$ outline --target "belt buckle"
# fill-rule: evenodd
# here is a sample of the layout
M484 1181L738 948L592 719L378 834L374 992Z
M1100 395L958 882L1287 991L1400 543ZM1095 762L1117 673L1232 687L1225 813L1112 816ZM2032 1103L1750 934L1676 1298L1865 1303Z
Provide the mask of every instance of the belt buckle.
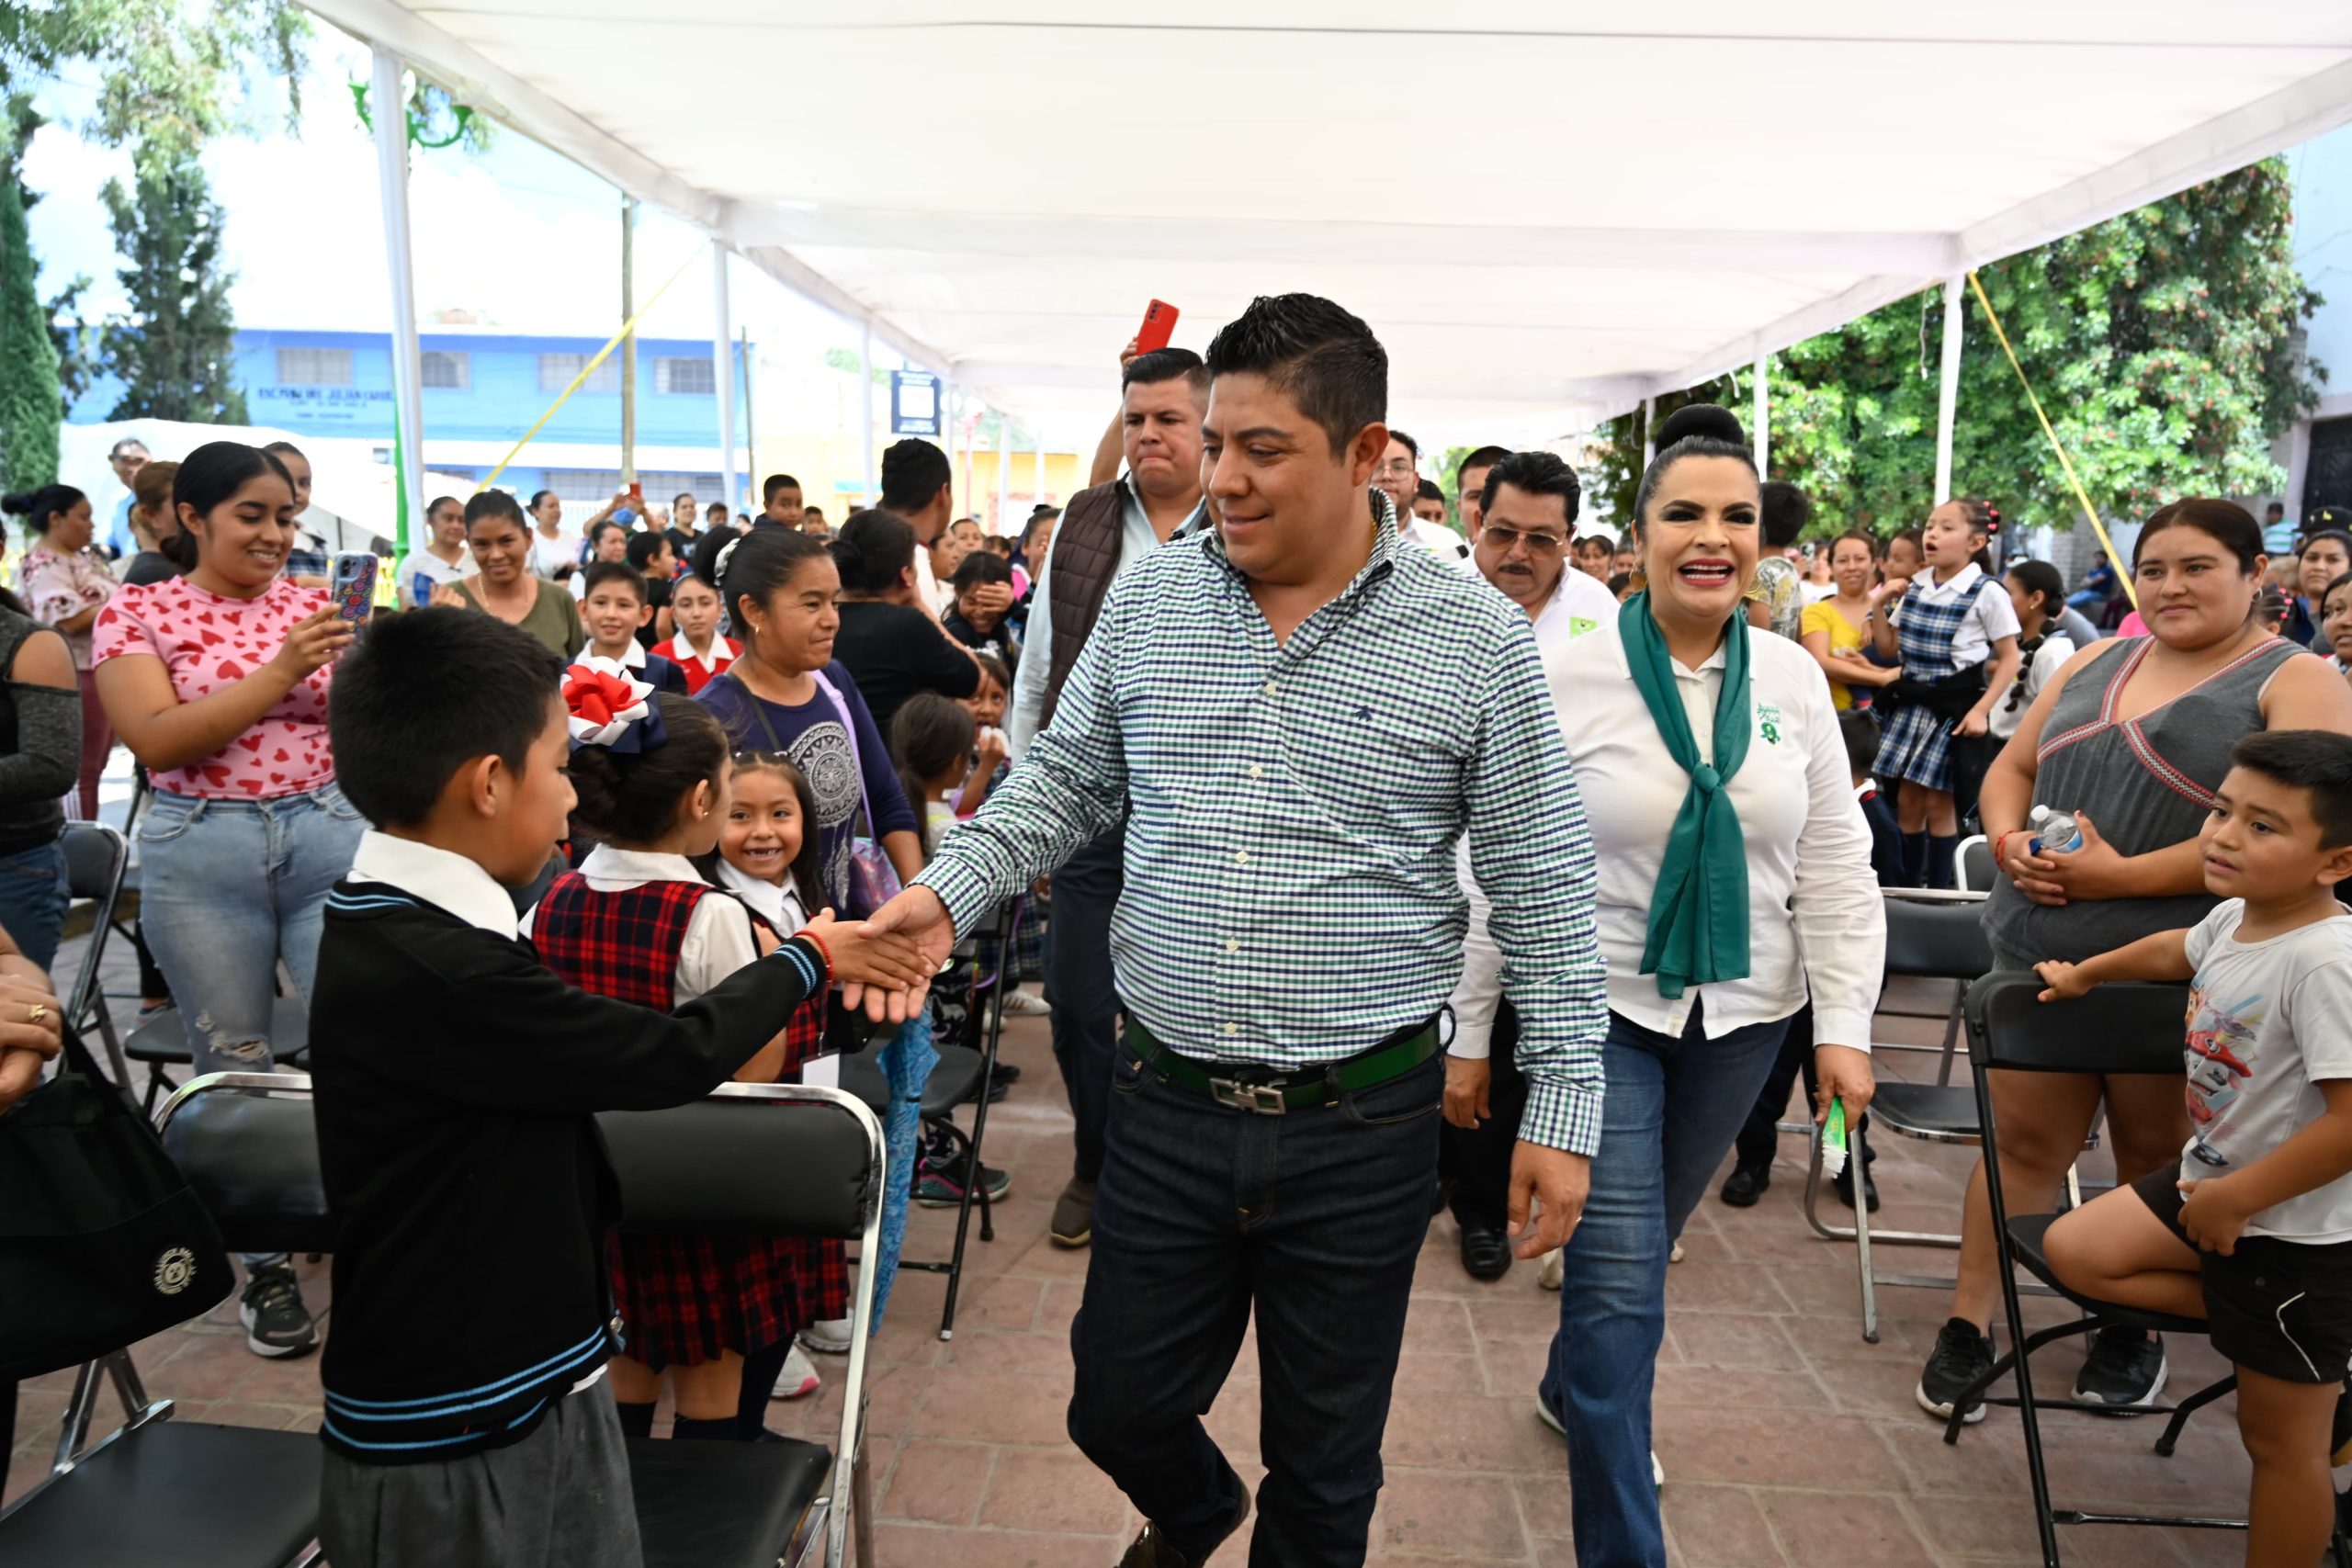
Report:
M1286 1115L1287 1104L1282 1090L1272 1086L1247 1084L1233 1079L1211 1077L1209 1081L1209 1094L1215 1102L1257 1114L1271 1115Z

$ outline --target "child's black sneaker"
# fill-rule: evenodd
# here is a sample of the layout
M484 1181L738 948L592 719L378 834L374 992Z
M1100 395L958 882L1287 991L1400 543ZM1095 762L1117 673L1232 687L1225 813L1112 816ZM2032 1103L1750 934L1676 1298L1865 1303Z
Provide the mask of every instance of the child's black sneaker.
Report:
M2155 1404L2167 1380L2167 1364L2161 1337L2111 1324L2098 1331L2071 1394L2072 1402L2095 1408L2122 1412L2146 1409Z
M281 1263L253 1268L241 1297L240 1320L248 1334L248 1348L256 1355L271 1358L301 1355L317 1346L316 1325L301 1298L298 1280L289 1263Z
M1926 1364L1914 1397L1922 1408L1933 1416L1949 1420L1956 1402L1992 1368L1996 1359L1989 1338L1965 1319L1952 1318L1939 1331L1933 1352ZM1969 1401L1962 1421L1972 1424L1984 1420L1985 1412L1981 1392Z

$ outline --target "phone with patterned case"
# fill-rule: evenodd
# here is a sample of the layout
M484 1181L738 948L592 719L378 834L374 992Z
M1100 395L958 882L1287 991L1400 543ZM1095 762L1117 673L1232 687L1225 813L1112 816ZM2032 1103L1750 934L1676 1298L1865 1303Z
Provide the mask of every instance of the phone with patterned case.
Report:
M355 626L365 622L372 611L377 577L379 567L379 557L368 552L343 552L333 557L329 592L339 617Z

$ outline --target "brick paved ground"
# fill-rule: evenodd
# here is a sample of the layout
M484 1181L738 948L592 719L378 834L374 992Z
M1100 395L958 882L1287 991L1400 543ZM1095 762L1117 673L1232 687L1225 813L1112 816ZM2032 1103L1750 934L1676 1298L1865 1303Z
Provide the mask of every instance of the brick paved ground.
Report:
M2030 1562L2035 1559L2018 1419L2000 1409L1951 1450L1910 1400L1919 1364L1945 1312L1935 1292L1883 1290L1883 1343L1860 1338L1850 1247L1814 1240L1798 1212L1802 1145L1786 1137L1771 1192L1747 1213L1706 1201L1685 1234L1688 1260L1669 1272L1669 1332L1657 1371L1657 1416L1671 1555L1687 1568ZM1086 1256L1055 1250L1044 1235L1051 1202L1068 1173L1068 1122L1042 1021L1010 1026L1004 1055L1027 1075L990 1117L986 1157L1015 1179L992 1245L975 1242L956 1336L944 1345L934 1334L944 1281L905 1275L875 1352L870 1424L881 1561L887 1568L1111 1565L1138 1521L1064 1438L1069 1322L1079 1300ZM1451 1221L1433 1223L1419 1271L1385 1450L1388 1472L1373 1542L1375 1562L1570 1563L1564 1446L1536 1422L1532 1397L1557 1308L1525 1265L1493 1285L1472 1282L1459 1268ZM2248 1474L2226 1400L2194 1421L2171 1461L2152 1455L2149 1423L2051 1416L2053 1484L2063 1500L2242 1511ZM138 1348L150 1389L180 1401L176 1417L314 1430L318 1417L315 1359L266 1363L245 1351L232 1304ZM1877 1167L1887 1227L1946 1228L1955 1213L1964 1154L1888 1138ZM2156 1568L2239 1562L2240 1535L2078 1528L2064 1537L2070 1562ZM7 1495L21 1493L46 1463L70 1380L59 1374L24 1390ZM1254 1352L1249 1346L1209 1423L1248 1478L1256 1479ZM770 1406L777 1429L822 1437L836 1427L833 1383L808 1402ZM2222 1371L2202 1342L2172 1347L2174 1390L2200 1386ZM941 1256L953 1214L917 1212L910 1252ZM1887 1247L1881 1269L1948 1271L1950 1253ZM2079 1354L2055 1346L2038 1359L2051 1387L2069 1382ZM324 1266L304 1267L313 1310L330 1307ZM1886 1019L1883 1038L1930 1039L1932 1026ZM1887 1055L1884 1068L1921 1077L1930 1058ZM1236 1543L1216 1562L1245 1560Z

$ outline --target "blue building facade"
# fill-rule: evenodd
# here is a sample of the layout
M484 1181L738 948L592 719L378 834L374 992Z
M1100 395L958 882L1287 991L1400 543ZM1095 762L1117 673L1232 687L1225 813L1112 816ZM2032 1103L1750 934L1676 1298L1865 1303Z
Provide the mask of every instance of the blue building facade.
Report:
M603 345L605 338L513 334L480 327L442 328L421 333L424 460L428 468L477 481L485 477ZM396 417L388 333L250 328L236 334L235 369L253 423L302 435L369 440L389 462ZM639 339L635 430L639 479L649 500L665 502L680 489L714 496L720 474L718 401L709 339ZM571 501L608 498L618 483L622 355L616 348L499 478L499 486L526 495L546 487ZM69 416L78 422L103 421L120 391L107 380L90 388ZM744 406L741 354L730 355L740 421Z

